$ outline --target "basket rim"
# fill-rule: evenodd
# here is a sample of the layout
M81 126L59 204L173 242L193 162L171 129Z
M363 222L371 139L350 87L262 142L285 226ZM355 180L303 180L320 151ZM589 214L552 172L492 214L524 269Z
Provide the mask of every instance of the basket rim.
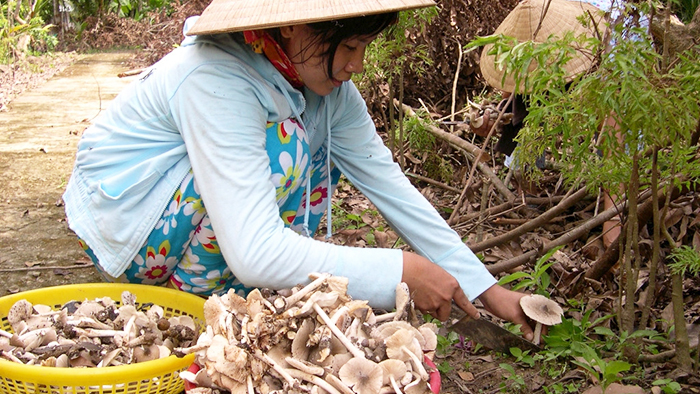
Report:
M21 364L0 358L0 377L8 378L15 381L25 381L42 384L61 386L100 386L123 383L143 377L158 376L187 368L194 361L195 355L191 354L181 358L171 355L165 358L127 365L103 367L77 368L60 368ZM25 299L33 303L46 303L46 296L51 296L52 303L62 303L76 299L76 294L83 298L108 296L118 300L123 291L128 290L136 295L137 301L144 301L139 297L149 296L160 300L148 300L164 307L175 307L204 321L203 308L205 299L196 295L178 290L157 286L138 284L104 283L88 283L54 286L36 289L0 297L0 317L4 318L12 305L18 300Z

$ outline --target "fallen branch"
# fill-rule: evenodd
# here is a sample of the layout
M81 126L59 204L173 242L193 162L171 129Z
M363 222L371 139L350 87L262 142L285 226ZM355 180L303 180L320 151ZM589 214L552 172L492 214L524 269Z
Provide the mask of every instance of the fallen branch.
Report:
M470 248L475 254L486 249L509 242L534 229L542 226L550 222L555 217L584 198L588 194L587 189L583 188L565 198L556 205L536 218L528 221L520 226L508 232L498 236L490 238L482 242L470 246Z
M493 206L485 210L484 213L487 217L497 215L512 209L516 210L529 205L542 205L558 203L566 197L560 194L560 196L544 197L524 197L524 203L517 206L514 204L520 201L519 199L506 202L497 206ZM458 224L461 225L467 222L481 217L481 212L473 212L463 215L458 218Z
M91 261L86 263L84 263L67 266L42 266L24 267L8 269L0 269L0 273L22 272L27 271L45 270L58 269L79 269L83 268L94 267L94 265Z
M410 172L406 172L406 176L418 179L419 180L444 189L450 191L458 193L461 192L459 189L453 187L438 181L431 179L433 178L426 177Z
M595 228L602 225L606 221L618 214L617 208L613 207L584 222L583 224L571 230L560 237L548 242L544 243L540 249L529 251L513 258L486 266L490 273L494 275L511 270L537 258L552 249L558 246L567 244L586 235Z

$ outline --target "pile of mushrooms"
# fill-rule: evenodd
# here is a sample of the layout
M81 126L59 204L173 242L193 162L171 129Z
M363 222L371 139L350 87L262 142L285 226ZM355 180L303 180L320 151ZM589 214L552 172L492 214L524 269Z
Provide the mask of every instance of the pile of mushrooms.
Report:
M58 367L105 367L143 362L169 356L176 347L190 346L195 343L200 331L192 318L186 315L164 318L163 308L154 304L144 304L149 308L137 308L135 294L126 291L121 294L121 306L109 297L80 301L70 301L58 310L53 310L50 306L31 303L25 299L17 301L8 312L7 319L12 328L12 333L0 329L0 349L2 358L22 364Z
M362 394L397 393L430 393L429 373L424 362L424 356L432 359L437 343L437 326L432 323L420 324L405 282L397 286L396 310L390 313L376 314L366 301L352 299L347 294L347 279L327 274L310 274L312 281L308 286L279 291L253 290L245 299L231 291L221 297L213 295L205 303L206 330L192 347L175 349L176 354L196 353L196 362L201 368L198 372L184 371L179 375L197 387L188 390L188 394L207 394L225 390L235 394L301 393Z

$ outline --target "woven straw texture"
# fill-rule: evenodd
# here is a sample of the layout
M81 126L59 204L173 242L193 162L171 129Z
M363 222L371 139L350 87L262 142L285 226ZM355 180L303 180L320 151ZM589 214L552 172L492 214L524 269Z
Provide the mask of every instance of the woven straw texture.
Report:
M530 41L545 42L549 36L560 37L571 31L577 37L584 34L590 37L595 36L596 25L599 31L604 31L604 13L596 7L584 2L564 0L522 0L503 21L494 33L516 38L520 42ZM509 75L503 80L504 70L500 69L496 63L496 56L488 54L494 45L486 45L483 49L480 61L480 66L482 74L488 84L504 91L515 92L515 83L513 77ZM579 48L575 56L565 65L564 69L568 80L590 68L595 60L589 49ZM595 22L586 28L577 18L582 15L590 15ZM529 66L530 72L536 68L536 63ZM521 86L518 92L524 92Z
M198 35L260 29L332 20L433 6L436 4L433 0L213 0L211 4L207 7L188 34Z

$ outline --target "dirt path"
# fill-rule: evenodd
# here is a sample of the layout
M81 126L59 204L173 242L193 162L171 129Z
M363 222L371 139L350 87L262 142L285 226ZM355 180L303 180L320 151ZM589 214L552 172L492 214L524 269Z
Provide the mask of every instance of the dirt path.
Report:
M0 187L0 279L0 296L14 292L60 284L94 282L100 279L78 245L76 238L66 225L61 195L72 170L76 146L82 132L133 77L119 79L116 74L127 70L126 62L131 56L131 52L112 52L80 56L75 63L39 87L25 92L8 105L9 111L0 112L0 168L2 183Z

